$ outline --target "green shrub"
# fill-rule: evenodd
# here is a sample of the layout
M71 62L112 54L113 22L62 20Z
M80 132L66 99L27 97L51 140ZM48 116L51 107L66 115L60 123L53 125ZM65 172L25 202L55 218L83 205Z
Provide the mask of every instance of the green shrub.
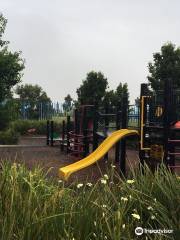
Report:
M36 130L36 134L40 134L44 135L46 134L47 126L47 121L45 120L17 120L13 122L10 125L11 128L23 135L23 134L27 134L27 130L35 128ZM54 131L60 133L62 130L62 124L60 122L56 123L55 121L54 126Z
M3 130L8 127L10 120L11 120L10 113L4 106L0 106L0 131Z
M14 129L9 128L9 129L2 131L0 131L0 144L17 144L19 136L19 134L15 131L14 130Z
M15 164L11 165L6 163L2 163L0 174L0 188L1 192L0 203L0 233L1 239L37 239L86 240L104 240L137 239L154 239L158 240L169 239L179 239L172 234L163 235L157 234L145 234L139 237L135 235L134 231L137 226L149 229L167 229L178 230L180 221L179 208L180 180L163 166L153 174L146 166L142 174L142 171L132 172L131 177L128 181L115 175L115 181L113 181L113 174L114 168L112 168L112 175L104 176L98 181L92 184L85 182L81 183L75 182L69 186L65 186L64 182L48 180L39 167L29 172L24 166Z

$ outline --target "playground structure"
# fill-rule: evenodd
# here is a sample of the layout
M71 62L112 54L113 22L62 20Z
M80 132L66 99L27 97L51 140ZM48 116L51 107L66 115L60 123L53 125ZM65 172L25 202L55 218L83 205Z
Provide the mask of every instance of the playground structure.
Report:
M166 80L162 90L155 91L150 91L147 84L141 84L141 90L139 106L128 105L127 96L124 95L121 103L118 103L115 109L111 109L107 106L103 109L98 108L97 106L89 105L82 106L74 111L74 128L70 127L70 117L67 118L67 123L63 122L63 132L62 137L59 141L61 146L61 150L66 149L67 153L72 154L79 158L84 158L83 159L75 163L60 169L59 173L62 178L67 179L73 173L94 163L103 157L108 158L108 152L115 144L115 161L120 163L119 164L121 172L125 175L126 173L126 136L139 135L139 157L141 164L146 163L153 169L162 162L172 170L180 167L177 163L180 155L180 126L179 122L180 116L180 90L176 89L171 80ZM51 137L51 142L53 146L53 141Z
M104 140L100 146L88 156L81 160L63 168L60 171L60 176L66 180L68 179L68 178L72 173L89 166L96 162L107 154L108 151L121 139L123 139L123 137L131 136L139 133L135 130L122 129L114 132L108 137Z
M73 125L70 116L67 116L66 125L64 120L62 123L62 131L61 138L59 133L54 133L54 125L53 121L47 121L47 144L52 146L57 142L60 144L61 150L66 152L79 158L86 157L90 151L94 150L98 147L99 143L103 141L115 131L123 128L127 128L126 123L127 125L127 97L126 94L123 98L122 103L118 103L117 106L111 107L107 106L99 108L95 105L84 105L74 111L74 118ZM125 148L126 146L122 140L122 143L117 143L116 148L115 158L120 160L120 158L125 160ZM132 110L130 118L132 119ZM108 158L108 152L105 157ZM121 168L126 168L123 167L124 163ZM135 119L137 117L134 115ZM119 150L122 149L122 151Z
M178 89L173 85L173 81L169 79L165 81L164 88L155 92L149 92L147 84L141 84L141 94L140 101L141 99L140 131L140 146L139 155L141 163L147 162L150 166L154 167L162 161L171 169L179 168L180 166L176 163L176 159L178 162L178 156L180 156L180 128L179 124L180 116L180 89Z

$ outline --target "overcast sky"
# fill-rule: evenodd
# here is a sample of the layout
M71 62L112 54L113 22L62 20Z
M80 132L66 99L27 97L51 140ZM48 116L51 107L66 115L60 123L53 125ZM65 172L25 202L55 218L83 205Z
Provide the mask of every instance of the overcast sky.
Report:
M159 51L163 44L170 41L180 47L180 0L88 0L0 0L0 11L8 20L5 38L10 41L11 50L22 50L22 57L26 59L26 67L23 78L23 83L40 84L52 99L62 101L64 97L69 93L76 98L76 88L80 86L82 79L85 79L87 72L93 70L103 72L108 79L110 89L115 89L120 82L128 82L130 93L132 100L139 95L139 91L140 83L147 81L148 70L147 66L149 61L152 61L152 53Z

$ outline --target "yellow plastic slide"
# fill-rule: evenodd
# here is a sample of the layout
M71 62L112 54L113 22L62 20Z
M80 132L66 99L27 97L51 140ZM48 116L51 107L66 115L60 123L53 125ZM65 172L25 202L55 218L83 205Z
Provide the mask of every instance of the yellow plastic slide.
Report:
M65 180L67 180L71 174L79 170L89 166L93 164L97 161L101 159L110 149L111 147L121 139L124 137L126 137L132 135L137 135L138 133L138 131L134 130L122 129L112 133L110 136L105 139L97 149L88 156L81 160L69 165L59 169L59 176Z

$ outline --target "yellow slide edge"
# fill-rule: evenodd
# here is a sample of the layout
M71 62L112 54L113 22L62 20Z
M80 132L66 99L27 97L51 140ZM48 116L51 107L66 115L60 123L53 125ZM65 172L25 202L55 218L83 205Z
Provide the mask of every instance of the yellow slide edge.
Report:
M74 163L66 166L59 169L59 174L60 178L65 179L63 180L68 180L69 176L73 173L89 166L93 164L97 161L101 159L112 147L115 144L121 139L128 136L134 135L138 135L138 131L134 130L122 129L114 132L108 137L104 140L96 150L86 157L85 158Z

